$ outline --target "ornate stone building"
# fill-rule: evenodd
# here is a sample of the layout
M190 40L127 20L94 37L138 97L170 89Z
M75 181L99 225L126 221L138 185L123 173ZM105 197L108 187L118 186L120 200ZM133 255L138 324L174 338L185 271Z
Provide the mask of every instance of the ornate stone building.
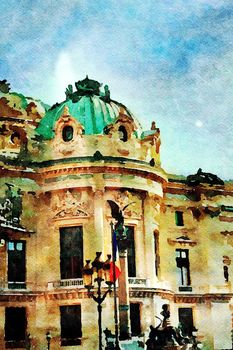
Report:
M46 333L51 332L50 349L97 349L98 333L96 305L88 296L83 284L82 269L87 259L94 260L96 252L102 252L103 260L112 252L111 233L112 214L108 201L113 201L121 208L128 207L123 211L128 238L126 271L127 277L118 281L117 292L120 299L119 316L123 310L129 323L128 331L133 336L139 336L148 331L151 324L155 326L163 304L170 304L172 325L182 324L186 334L191 334L194 327L198 328L198 338L206 344L206 349L231 349L232 309L232 289L231 284L232 268L233 222L232 183L225 183L215 176L201 171L186 178L168 174L162 169L160 161L160 131L153 122L150 130L144 131L129 110L122 104L111 99L108 87L101 88L99 83L87 78L75 84L75 92L71 85L67 88L65 101L50 107L41 102L10 91L9 85L3 80L0 85L0 175L0 231L0 349L30 349L46 349ZM103 304L103 327L114 330L113 295L108 295ZM123 289L126 293L125 305L121 304L121 293Z

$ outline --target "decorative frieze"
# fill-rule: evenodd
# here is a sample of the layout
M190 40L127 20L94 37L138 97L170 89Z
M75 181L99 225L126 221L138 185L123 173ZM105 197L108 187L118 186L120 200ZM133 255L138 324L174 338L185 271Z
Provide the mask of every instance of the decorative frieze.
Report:
M175 239L172 239L168 238L167 240L168 244L172 245L176 245L187 246L187 245L192 247L198 244L197 243L197 242L193 240L192 240L187 236L182 236Z

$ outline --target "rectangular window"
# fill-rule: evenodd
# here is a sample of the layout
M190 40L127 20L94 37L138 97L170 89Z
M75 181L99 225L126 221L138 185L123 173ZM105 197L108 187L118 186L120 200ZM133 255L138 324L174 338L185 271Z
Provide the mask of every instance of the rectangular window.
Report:
M179 285L184 286L188 286L191 284L190 275L189 256L189 250L185 249L176 249L176 260L177 266L179 270Z
M8 244L8 288L15 289L22 289L26 288L26 282L25 284L26 278L26 242L24 241L9 241Z
M60 263L61 279L82 278L83 258L83 233L82 226L78 226L76 227L66 227L60 228Z
M183 212L181 211L175 211L175 221L177 226L184 226L183 216Z
M81 345L82 330L81 317L81 305L75 305L71 306L61 306L60 308L61 326L61 345L64 346Z
M26 308L22 307L7 307L5 310L5 340L6 342L5 347L8 348L25 348L26 324L27 326L26 317Z
M132 226L126 226L126 229L128 241L127 257L128 263L128 276L131 277L136 277L136 272L135 253L135 248L134 231L134 227Z
M141 328L140 311L140 303L130 303L130 314L131 332L132 336L139 336L141 333Z
M193 324L193 313L192 308L179 308L178 310L179 318L179 322L184 336L191 336L194 327Z

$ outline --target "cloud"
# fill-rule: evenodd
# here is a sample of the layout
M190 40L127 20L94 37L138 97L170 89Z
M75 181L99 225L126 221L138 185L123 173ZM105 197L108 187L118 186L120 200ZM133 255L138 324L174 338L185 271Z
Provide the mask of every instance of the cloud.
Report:
M7 78L11 83L12 89L39 98L51 104L64 99L66 86L86 76L108 84L113 98L126 104L138 117L144 128L149 128L153 119L162 130L162 156L165 167L175 172L195 171L199 167L217 173L220 168L225 177L229 176L232 166L229 161L232 157L232 102L233 80L232 69L233 65L232 50L233 7L230 0L161 0L155 1L124 0L95 1L97 2L60 0L56 2L44 0L34 1L32 7L30 0L17 1L13 0L9 3L3 0L0 4L1 35L0 42L1 55L0 70L2 78ZM194 124L199 121L203 122L204 128Z

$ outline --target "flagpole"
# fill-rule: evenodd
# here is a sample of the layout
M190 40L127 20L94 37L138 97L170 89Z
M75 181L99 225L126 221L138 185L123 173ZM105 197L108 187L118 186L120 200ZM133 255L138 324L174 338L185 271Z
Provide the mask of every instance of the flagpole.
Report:
M111 224L111 231L112 245L112 249L113 275L113 283L114 307L114 311L115 329L115 350L121 350L119 344L119 338L118 321L117 302L116 283L116 270L115 266L116 252L114 248L114 236L113 238L114 230L114 225L112 221Z

